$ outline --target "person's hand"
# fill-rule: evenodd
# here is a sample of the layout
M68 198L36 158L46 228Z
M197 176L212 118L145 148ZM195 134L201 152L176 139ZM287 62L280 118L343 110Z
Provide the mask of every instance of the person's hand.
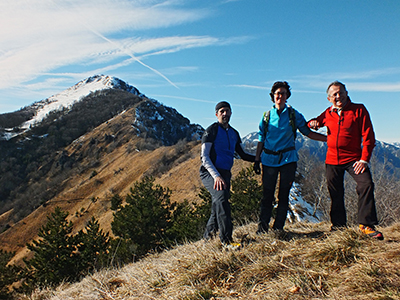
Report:
M360 174L364 172L368 166L368 164L366 162L358 161L354 163L353 166L355 174Z
M253 165L253 169L256 174L259 175L261 174L260 161L255 161Z
M226 188L226 184L223 178L219 176L214 179L214 189L218 191L223 190Z
M314 129L315 130L319 129L320 127L320 125L318 121L316 120L311 120L308 124L310 128Z

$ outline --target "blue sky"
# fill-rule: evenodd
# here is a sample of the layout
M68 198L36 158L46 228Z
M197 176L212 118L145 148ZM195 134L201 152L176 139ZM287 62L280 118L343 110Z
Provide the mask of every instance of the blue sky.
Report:
M273 105L267 93L276 80L287 80L292 88L292 96L288 102L308 119L318 115L329 105L325 92L330 81L339 80L345 83L353 102L364 103L369 110L378 140L389 142L400 142L400 0L339 0L335 1L321 0L200 0L196 1L126 0L4 0L0 4L0 113L10 112L58 93L92 75L101 74L117 77L136 87L144 94L176 109L193 123L197 123L205 127L215 121L214 106L220 99L231 102L233 112L231 123L243 136L257 130L262 114Z

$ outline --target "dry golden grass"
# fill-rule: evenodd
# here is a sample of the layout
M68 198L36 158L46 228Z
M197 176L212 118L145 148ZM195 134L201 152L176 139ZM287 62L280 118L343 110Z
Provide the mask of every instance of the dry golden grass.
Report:
M137 144L146 142L136 136L136 131L132 130L132 121L135 117L135 107L102 124L89 133L81 137L65 148L64 152L73 157L83 157L82 161L75 168L71 175L60 184L63 188L51 199L23 219L15 223L11 218L16 211L10 210L0 216L0 227L6 224L11 227L0 234L0 250L17 253L10 263L23 265L22 260L31 256L25 245L36 238L40 228L46 224L47 218L57 206L63 210L69 212L69 219L74 225L74 234L85 227L88 221L93 217L98 220L103 231L112 234L111 225L113 218L113 212L110 208L110 200L113 194L118 194L124 197L130 192L130 188L146 174L155 176L155 183L168 188L172 191L171 202L180 202L186 200L195 202L199 200L198 194L202 185L199 175L200 162L200 141L166 147L160 147L150 151L137 149ZM236 159L232 171L234 177L243 167L250 167L250 163ZM112 144L103 139L105 135L112 135L116 137ZM165 165L165 158L172 161ZM92 141L96 141L96 146L92 146ZM104 149L96 155L98 149ZM97 176L91 176L95 170ZM44 182L52 178L43 178Z
M328 224L298 224L288 225L285 232L270 232L262 236L255 235L256 225L252 224L237 228L234 233L237 240L243 240L244 247L235 251L227 251L222 249L217 239L207 243L200 241L177 246L162 253L149 255L142 260L118 269L103 270L85 278L81 282L73 284L65 283L54 290L48 289L38 290L25 299L33 300L106 299L188 299L369 299L400 299L400 232L400 224L380 229L385 235L385 241L375 240L360 234L356 228L351 228L341 231L329 232Z

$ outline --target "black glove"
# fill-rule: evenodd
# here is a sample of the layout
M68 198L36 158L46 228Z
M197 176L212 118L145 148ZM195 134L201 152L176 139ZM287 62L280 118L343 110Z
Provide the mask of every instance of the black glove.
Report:
M253 169L256 174L259 175L261 174L260 161L255 161L253 165Z

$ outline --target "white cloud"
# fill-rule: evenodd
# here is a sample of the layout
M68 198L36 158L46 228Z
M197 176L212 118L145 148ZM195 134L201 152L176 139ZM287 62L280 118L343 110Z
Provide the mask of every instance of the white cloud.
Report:
M268 87L264 86L249 85L243 84L239 84L235 85L229 85L232 87L244 88L249 89L255 89L260 90L258 89L264 90L268 90Z
M377 82L352 82L351 84L347 84L346 86L348 90L367 92L400 92L400 82L387 83Z
M394 76L398 77L400 73L400 68L384 68L382 69L367 70L359 72L345 72L325 73L313 75L299 75L288 80L289 82L298 84L296 86L302 87L313 88L325 91L328 85L333 81L338 80L344 83L349 91L359 91L366 92L370 91L381 92L400 92L400 82L394 82L393 79Z
M219 39L206 36L170 37L138 38L145 29L164 28L198 20L207 16L208 12L203 9L192 9L178 6L179 2L163 1L92 0L51 1L46 0L18 0L14 1L1 1L0 10L0 89L16 86L61 67L73 64L87 65L114 62L112 67L103 66L105 69L116 67L122 62L115 63L115 59L127 56L132 58L121 63L130 63L137 61L157 73L156 70L139 61L137 55L146 56L174 52L189 48L206 46L221 43ZM133 37L128 39L118 37L119 31L130 32Z

